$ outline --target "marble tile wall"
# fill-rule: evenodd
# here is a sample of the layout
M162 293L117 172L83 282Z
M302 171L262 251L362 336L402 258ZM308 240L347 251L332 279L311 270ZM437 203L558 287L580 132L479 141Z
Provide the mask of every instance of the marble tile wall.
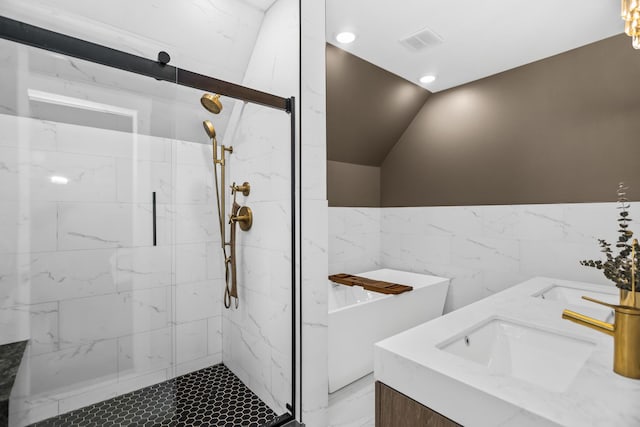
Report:
M354 274L360 272L375 270L381 268L381 208L364 208L330 207L328 213L329 223L329 274L346 273Z
M99 43L145 57L154 58L161 49L170 53L172 61L180 67L208 75L214 75L224 80L240 83L244 75L265 10L256 4L252 5L244 1L230 0L194 0L180 4L150 0L140 0L133 4L125 0L117 0L107 3L86 4L72 0L33 0L27 3L16 0L5 0L1 8L3 15L53 30ZM213 59L202 50L205 43L209 52L231 52L234 54Z
M0 45L0 74L9 81L15 81L14 103L0 105L0 112L29 116L33 109L17 96L28 87L136 110L137 137L102 129L37 122L40 137L21 138L12 168L20 168L21 155L35 150L51 152L26 157L31 179L6 182L19 190L0 218L24 225L26 231L6 230L13 242L0 262L21 285L0 296L8 310L0 311L0 323L18 320L12 335L42 335L33 346L34 357L44 356L74 348L82 354L95 355L96 346L111 356L99 388L91 377L78 377L73 390L55 395L38 393L28 379L23 384L23 422L51 415L56 410L83 404L134 387L118 376L120 367L149 383L200 368L220 359L222 353L232 369L267 403L281 413L291 397L291 307L284 302L290 299L292 251L290 237L289 117L283 113L224 100L225 109L214 119L220 140L237 148L229 167L230 176L256 186L245 202L255 210L257 220L251 233L240 235L240 282L247 283L238 312L224 312L220 307L220 292L212 293L207 283L222 287L222 256L217 239L217 224L211 217L210 149L192 147L180 140L201 140L201 121L211 115L193 104L193 93L159 82L115 73L81 61L34 52L30 48ZM288 97L299 93L298 1L278 0L266 12L235 0L198 0L179 6L166 5L141 26L139 17L159 5L143 1L136 5L112 3L94 7L67 0L39 0L32 2L6 1L0 11L7 16L151 58L160 50L169 50L174 65ZM150 308L140 319L133 312L110 325L103 321L96 330L101 340L92 347L88 326L69 327L58 301L80 294L97 314L127 305ZM43 187L31 164L45 167L61 163L87 184L69 189ZM323 190L324 156L324 115L306 155L315 187ZM324 107L324 76L314 69L316 78L304 90L314 101L305 108L316 117ZM150 237L148 187L158 192L159 247L147 247ZM314 28L315 55L324 51L324 22ZM30 187L43 198L26 203L18 195ZM65 301L64 310L75 314L83 304ZM314 20L324 16L324 1L311 14ZM90 180L110 183L102 188L90 188ZM131 142L138 146L137 159L131 162ZM42 270L36 281L32 276L31 263ZM132 327L129 336L118 335L127 323ZM71 351L55 360L66 360L77 355ZM56 149L41 149L51 139ZM57 218L55 231L49 227L51 217ZM320 265L314 277L327 275ZM65 383L42 386L58 390ZM322 228L315 238L327 240ZM170 325L159 327L165 315ZM322 204L327 197L312 195ZM71 278L66 265L75 267ZM104 307L96 302L108 297ZM128 185L135 176L136 186ZM48 327L33 326L47 322Z
M300 373L301 417L305 425L312 427L324 427L328 425L327 409L328 405L327 331L328 321L328 296L326 282L328 267L328 210L326 192L326 123L325 50L325 0L301 1L301 74L299 106L300 128L301 139L300 144L301 156L300 197L302 205L300 214L301 256L301 302L300 313L302 326L301 363Z
M136 135L0 114L0 190L3 202L0 206L0 232L3 236L0 256L0 344L29 337L26 362L21 369L12 398L11 425L22 425L222 361L222 270L213 181L210 145ZM158 203L157 246L153 246L151 193L156 190ZM51 176L66 176L68 184L52 184Z
M182 68L236 83L242 83L264 15L263 9L243 1L231 0L191 0L187 2L158 2L154 0L139 0L133 3L125 0L90 3L67 0L5 0L0 5L0 13L5 16L154 60L160 51L167 51L171 57L171 64ZM138 133L198 142L202 134L201 122L211 115L193 101L193 90L176 87L169 83L117 71L98 65L33 49L18 49L24 57L15 54L15 45L3 40L0 44L0 73L5 83L0 90L0 112L42 118L40 114L45 105L39 104L37 109L20 99L20 92L33 89L130 109L137 112L136 124ZM222 134L230 117L231 109L224 109L216 118L216 129ZM103 117L97 124L105 123Z
M442 207L380 208L380 266L452 278L445 308L447 313L535 276L545 276L598 283L609 283L599 271L578 265L579 260L601 258L596 239L603 238L611 242L616 241L617 217L617 203ZM357 217L361 210L354 208L330 208L330 243L330 259L353 257L356 271L360 269L359 262L368 260L359 257L363 247L371 242L370 236L350 233L342 228L345 217ZM631 205L632 229L640 233L638 218L640 203L636 202ZM341 239L347 240L354 253L350 256ZM370 219L375 217L369 212Z
M292 296L291 197L291 128L290 115L278 110L254 105L237 104L221 143L232 144L234 150L228 161L229 175L239 183L247 181L251 184L250 196L237 195L238 204L250 206L254 216L253 228L246 232L238 231L238 286L240 299L238 308L223 310L223 359L226 365L269 406L278 414L287 412L286 405L292 403ZM277 0L266 14L255 47L247 68L243 84L285 97L295 96L297 91L298 59L298 3L294 0Z

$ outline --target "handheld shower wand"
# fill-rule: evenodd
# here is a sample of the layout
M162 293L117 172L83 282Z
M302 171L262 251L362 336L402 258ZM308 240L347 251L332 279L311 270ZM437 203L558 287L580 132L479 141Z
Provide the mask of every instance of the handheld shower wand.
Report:
M207 134L212 141L213 151L212 159L214 166L214 175L216 183L216 192L221 238L221 246L223 250L228 243L226 241L226 229L224 225L224 212L226 212L225 177L225 152L233 153L233 147L226 147L225 145L221 145L221 155L218 159L218 145L215 128L209 120L203 121L203 126ZM218 185L217 165L220 165L221 172L220 174L221 186Z

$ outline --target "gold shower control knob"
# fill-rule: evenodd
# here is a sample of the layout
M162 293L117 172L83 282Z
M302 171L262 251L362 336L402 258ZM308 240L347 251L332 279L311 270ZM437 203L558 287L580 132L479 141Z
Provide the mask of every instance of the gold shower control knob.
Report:
M237 222L239 225L242 231L246 231L250 230L252 226L253 218L252 210L248 206L244 206L239 209L237 216L232 217L232 221Z
M241 185L235 185L235 183L232 187L232 191L235 193L236 192L240 192L245 196L249 196L251 187L249 183L245 182Z

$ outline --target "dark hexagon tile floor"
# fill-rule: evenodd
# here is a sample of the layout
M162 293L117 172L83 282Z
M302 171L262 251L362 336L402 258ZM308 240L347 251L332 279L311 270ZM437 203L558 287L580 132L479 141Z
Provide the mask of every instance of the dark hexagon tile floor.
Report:
M168 381L151 386L33 424L34 427L95 427L118 426L185 426L260 427L276 419L276 414L249 389L222 363L211 367L184 375Z

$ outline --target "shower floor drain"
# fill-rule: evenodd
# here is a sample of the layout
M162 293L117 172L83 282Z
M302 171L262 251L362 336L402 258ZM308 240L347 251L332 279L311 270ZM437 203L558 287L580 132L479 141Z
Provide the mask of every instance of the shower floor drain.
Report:
M248 388L223 363L202 370L194 372L102 402L33 424L38 427L93 427L116 426L224 426L234 427L243 426L257 427L265 425L276 418L276 414Z

